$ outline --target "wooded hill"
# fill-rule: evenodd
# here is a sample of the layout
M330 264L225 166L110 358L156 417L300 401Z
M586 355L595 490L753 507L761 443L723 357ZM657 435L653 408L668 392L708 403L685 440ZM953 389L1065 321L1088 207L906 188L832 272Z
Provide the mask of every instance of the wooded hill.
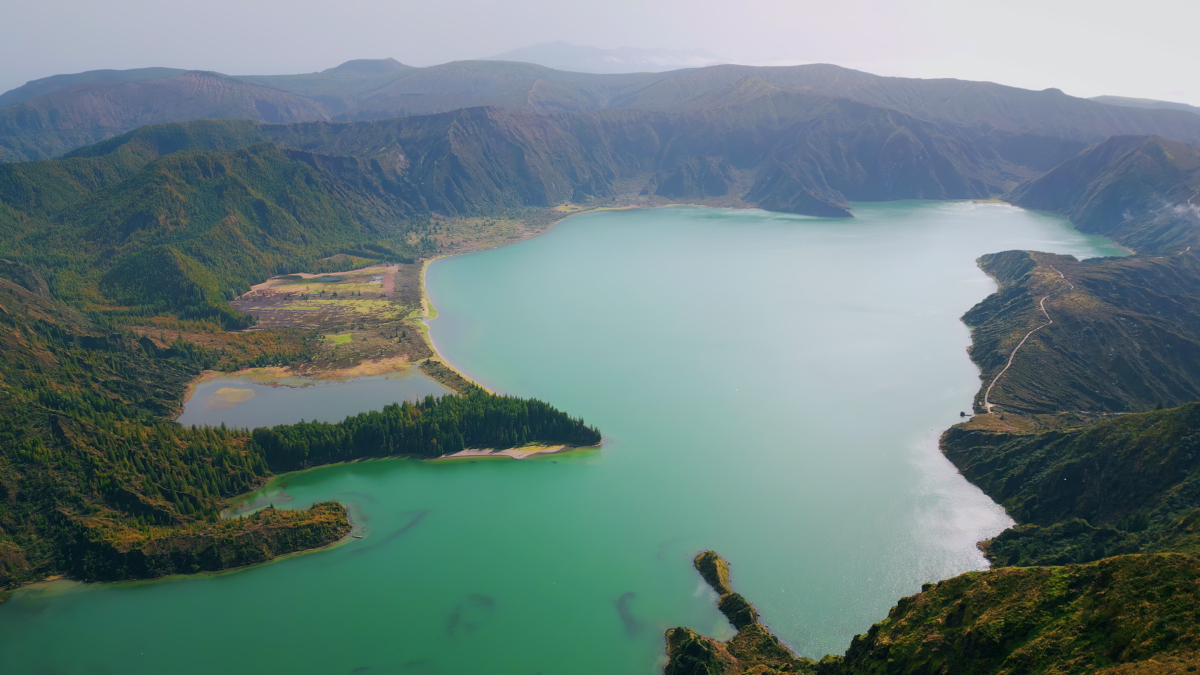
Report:
M143 315L170 313L184 318L215 319L230 327L246 327L250 319L231 310L227 301L268 277L289 272L322 269L321 259L339 253L361 254L365 259L411 262L416 252L406 239L428 223L405 198L416 192L401 176L376 164L348 159L320 162L307 153L289 153L270 143L255 143L255 128L246 122L203 122L184 127L160 128L82 155L60 160L0 166L0 256L33 266L45 277L55 297L85 308L104 308L107 312ZM418 195L412 201L427 215Z

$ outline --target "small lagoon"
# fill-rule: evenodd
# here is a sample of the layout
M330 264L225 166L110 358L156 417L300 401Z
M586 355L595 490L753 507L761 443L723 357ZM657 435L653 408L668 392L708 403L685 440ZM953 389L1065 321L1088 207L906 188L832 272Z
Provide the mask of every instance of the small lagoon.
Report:
M248 374L212 377L196 384L178 420L183 425L226 425L232 427L250 428L308 421L337 422L357 413L381 409L387 404L421 400L428 395L440 396L451 392L440 384L426 376L415 366L403 371L384 375L341 379L324 379Z

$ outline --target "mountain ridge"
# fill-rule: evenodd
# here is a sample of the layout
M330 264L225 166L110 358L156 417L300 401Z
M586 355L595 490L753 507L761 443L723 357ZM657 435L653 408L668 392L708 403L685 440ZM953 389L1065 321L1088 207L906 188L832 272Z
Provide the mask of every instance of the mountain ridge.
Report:
M1120 107L1072 97L1056 90L1032 91L992 83L957 80L882 77L829 64L793 66L755 66L721 65L656 73L602 74L574 73L528 64L499 61L460 61L423 68L408 67L393 60L354 60L318 73L265 76L224 76L235 82L276 92L256 95L276 109L241 106L239 115L265 121L300 121L329 119L353 121L439 113L467 107L496 106L548 113L627 108L649 111L685 111L706 104L705 95L749 77L783 90L851 100L897 111L925 121L956 124L982 135L1036 134L1058 143L1093 144L1114 135L1156 134L1184 142L1200 143L1200 117L1182 111ZM173 114L151 118L127 112L124 126L101 122L122 116L114 108L92 122L75 115L71 128L58 129L48 119L49 108L78 109L86 103L73 100L68 87L21 100L22 109L0 107L0 160L42 159L126 131L141 123L192 119L202 116L233 116L213 101L193 101ZM131 102L151 95L171 97L170 79L125 83ZM74 95L86 101L95 94L84 88ZM92 86L113 87L114 83L89 82ZM39 124L17 121L32 115Z

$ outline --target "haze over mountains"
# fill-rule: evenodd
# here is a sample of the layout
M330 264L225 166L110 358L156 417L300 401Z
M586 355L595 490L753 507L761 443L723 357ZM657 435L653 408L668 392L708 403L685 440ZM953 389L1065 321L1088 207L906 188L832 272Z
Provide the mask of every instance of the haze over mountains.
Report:
M761 105L764 112L772 105L767 89L722 89L748 77L785 92L847 99L874 107L897 111L925 121L967 127L972 134L1033 133L1089 144L1117 134L1156 134L1190 143L1200 139L1196 117L1181 111L1112 106L1068 96L1056 90L1036 92L982 82L888 78L829 65L770 67L724 65L659 73L595 74L560 71L530 64L498 61L462 61L425 68L409 67L390 59L353 61L321 72L300 75L231 77L213 73L151 69L132 71L96 71L35 81L3 95L7 107L0 109L0 160L17 161L47 158L149 123L209 118L247 118L265 122L356 121L435 113L476 106L494 106L543 113L621 109L682 112L740 105Z
M1008 193L1027 180L1039 179L1012 192L1017 203L1075 215L1091 197L1080 196L1097 173L1116 172L1092 190L1138 189L1139 198L1125 200L1119 221L1133 223L1119 234L1108 220L1079 216L1079 227L1112 235L1132 247L1192 244L1194 211L1185 207L1194 178L1189 144L1200 143L1200 116L1180 110L1115 106L1069 96L1057 90L1030 91L984 82L890 78L823 64L781 67L722 65L661 73L595 74L566 72L524 63L473 60L417 69L391 59L366 59L303 75L234 77L214 73L160 69L92 72L37 80L3 96L14 104L0 110L0 155L11 161L45 158L145 125L210 118L242 118L261 124L226 126L218 135L200 134L190 127L140 131L132 140L154 138L155 156L177 150L229 151L266 141L319 170L356 165L374 183L386 184L393 216L407 219L419 214L470 215L611 197L626 189L673 199L731 198L772 210L845 218L851 201L985 198ZM1073 159L1094 143L1159 150L1119 170L1105 150ZM1073 190L1043 189L1054 181L1083 182ZM1121 136L1155 136L1155 141L1110 140ZM84 151L90 156L128 140Z
M1200 107L1190 105L1182 103L1157 100L1106 95L1093 97L1090 100L1113 105L1153 109L1164 109L1181 110L1200 115Z
M559 70L592 73L614 73L661 72L685 68L705 67L729 62L729 60L702 49L688 50L646 49L626 47L611 49L574 45L561 41L553 41L507 51L488 58L489 60L531 63Z

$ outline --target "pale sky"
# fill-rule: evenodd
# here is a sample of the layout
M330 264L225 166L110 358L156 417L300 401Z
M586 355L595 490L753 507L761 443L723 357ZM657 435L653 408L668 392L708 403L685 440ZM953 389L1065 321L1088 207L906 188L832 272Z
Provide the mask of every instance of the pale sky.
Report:
M1200 39L1200 0L994 0L986 3L969 0L459 0L200 0L5 0L0 9L0 91L52 74L98 69L159 66L220 71L229 74L274 74L318 71L352 58L394 57L413 66L484 57L518 47L555 40L599 47L703 48L736 62L756 64L827 62L884 75L988 80L1032 89L1056 87L1078 97L1108 94L1179 101L1200 106Z

